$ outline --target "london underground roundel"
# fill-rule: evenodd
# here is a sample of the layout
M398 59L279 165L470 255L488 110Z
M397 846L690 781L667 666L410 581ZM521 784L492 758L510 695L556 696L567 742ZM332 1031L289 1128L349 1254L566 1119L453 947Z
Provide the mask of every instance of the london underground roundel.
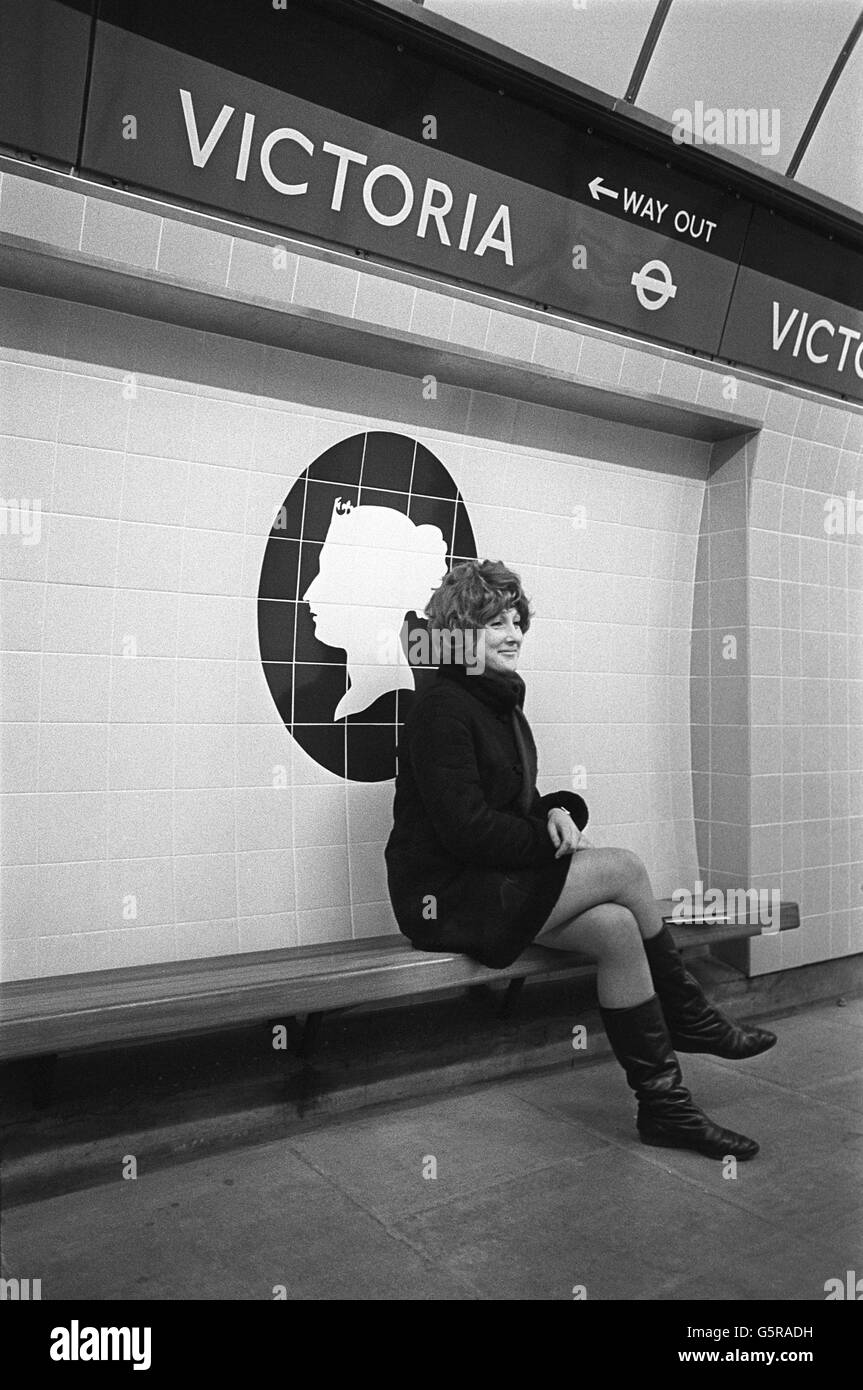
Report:
M277 709L291 735L319 765L350 780L372 782L395 777L397 737L414 698L435 671L423 610L451 565L477 554L465 503L444 465L417 440L394 432L372 431L349 436L324 452L295 482L274 520L265 551L258 594L258 631L263 670Z

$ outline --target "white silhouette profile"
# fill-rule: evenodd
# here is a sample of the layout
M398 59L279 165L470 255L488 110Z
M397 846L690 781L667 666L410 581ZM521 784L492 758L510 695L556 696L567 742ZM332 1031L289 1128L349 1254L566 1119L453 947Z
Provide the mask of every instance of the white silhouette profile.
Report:
M337 497L320 559L319 572L302 597L310 606L318 639L325 644L346 650L349 688L334 710L333 721L363 711L388 691L415 688L414 675L399 638L408 611L421 616L428 601L447 573L445 540L437 525L417 523L390 507L357 505Z

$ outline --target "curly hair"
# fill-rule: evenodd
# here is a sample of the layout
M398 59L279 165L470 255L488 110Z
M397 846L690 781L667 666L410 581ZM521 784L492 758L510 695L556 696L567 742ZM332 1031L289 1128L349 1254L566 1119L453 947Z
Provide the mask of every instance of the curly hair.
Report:
M431 629L480 629L510 607L517 609L523 633L528 631L533 615L519 576L505 566L502 561L467 560L451 568L424 608Z

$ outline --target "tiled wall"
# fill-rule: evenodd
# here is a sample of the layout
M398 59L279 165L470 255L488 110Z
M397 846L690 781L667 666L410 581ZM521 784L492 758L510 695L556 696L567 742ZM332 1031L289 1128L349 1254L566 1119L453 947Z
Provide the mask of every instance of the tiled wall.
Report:
M802 904L802 931L752 942L751 969L765 971L863 949L863 694L863 535L825 535L824 498L862 492L863 412L749 379L736 382L720 368L489 305L294 251L275 265L269 244L126 206L4 173L0 179L0 231L149 274L164 271L179 284L370 323L596 384L757 419L764 427L715 446L441 384L432 400L419 380L11 290L0 290L0 496L13 503L0 544L2 638L2 976L15 978L371 935L392 929L381 854L390 824L392 782L347 782L317 764L285 731L264 676L258 647L257 594L269 528L292 485L327 447L369 428L419 439L442 463L465 499L480 553L519 569L538 614L524 646L527 710L538 740L541 791L577 784L591 806L593 839L638 850L662 895L694 883L775 887ZM39 543L8 533L16 499L42 500ZM728 636L739 638L732 663L725 657Z
M863 533L827 534L824 509L830 498L863 498L861 417L821 409L811 401L773 392L764 427L757 435L714 445L698 552L693 620L692 750L699 875L711 887L779 888L784 898L800 903L803 930L760 937L729 953L755 975L863 950Z
M60 305L7 291L1 296L5 322L27 323L41 350L6 350L3 366L3 497L43 499L41 540L3 546L3 817L4 975L9 978L362 936L392 929L382 858L392 804L392 783L348 783L317 765L289 736L276 710L259 661L256 596L269 528L292 483L329 445L368 426L414 433L441 460L464 495L481 555L503 558L521 572L538 615L525 643L526 708L539 742L541 791L567 785L581 764L598 840L632 845L650 862L660 891L692 878L695 862L689 747L689 643L695 546L710 447L681 439L475 395L468 432L449 429L461 392L442 393L424 428L394 418L387 377L365 371L366 418L332 409L359 370L75 305ZM518 438L540 440L538 448L484 436L484 417ZM313 383L321 405L297 403Z
M778 397L766 428L748 445L748 524L749 564L747 597L750 627L751 887L780 879L785 897L799 901L806 931L759 939L752 945L752 973L863 951L863 506L863 463L863 421L858 413L846 419L809 401ZM856 528L832 535L825 531L825 506L836 497L846 503L850 494Z

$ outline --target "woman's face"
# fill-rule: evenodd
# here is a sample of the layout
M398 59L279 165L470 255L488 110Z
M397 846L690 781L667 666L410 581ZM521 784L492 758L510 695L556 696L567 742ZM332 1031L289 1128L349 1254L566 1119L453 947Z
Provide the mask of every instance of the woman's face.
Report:
M518 611L514 608L509 608L493 619L482 629L485 651L485 663L486 669L499 672L513 672L517 667L523 636Z

